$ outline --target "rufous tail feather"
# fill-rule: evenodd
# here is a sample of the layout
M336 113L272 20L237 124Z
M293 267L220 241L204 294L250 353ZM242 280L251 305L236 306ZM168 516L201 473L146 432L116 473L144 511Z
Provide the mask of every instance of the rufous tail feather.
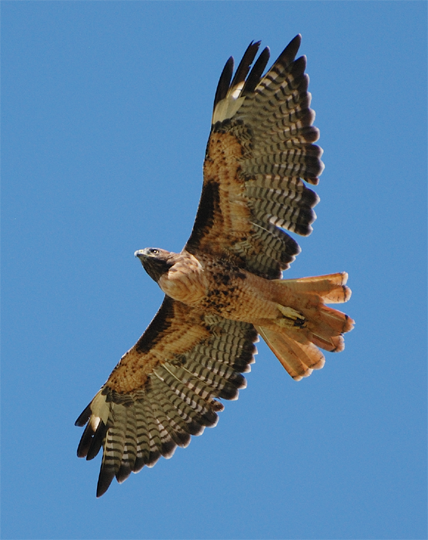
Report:
M329 275L289 280L273 280L277 287L278 310L281 315L276 319L267 321L255 327L287 371L295 380L299 380L310 375L314 369L319 369L323 367L325 362L324 356L318 347L331 352L341 352L344 348L344 341L343 334L353 329L354 321L344 313L323 304L346 302L351 296L351 290L345 285L348 277L345 272Z

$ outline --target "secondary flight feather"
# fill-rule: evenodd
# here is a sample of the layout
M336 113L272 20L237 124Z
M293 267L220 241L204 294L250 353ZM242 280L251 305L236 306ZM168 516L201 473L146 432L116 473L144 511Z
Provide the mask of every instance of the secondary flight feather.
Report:
M344 347L343 334L353 328L352 318L324 304L346 302L350 297L346 273L289 280L280 279L300 250L298 243L285 230L305 236L311 233L318 196L306 184L316 185L323 169L321 148L315 144L320 132L314 127L305 56L295 59L302 39L299 34L292 40L264 76L270 50L266 47L254 62L261 42L250 43L234 75L233 57L228 60L221 75L215 96L211 130L205 155L202 193L191 236L180 254L157 248L146 248L135 252L144 268L166 294L162 305L142 337L122 358L98 393L75 422L85 428L77 452L79 457L93 458L104 449L96 496L104 494L115 477L120 482L145 466L153 466L160 457L171 457L177 446L187 447L191 437L216 424L223 405L218 399L237 399L239 390L247 385L243 374L249 371L256 352L254 344L260 334L294 380L299 380L325 365L322 350L341 351Z

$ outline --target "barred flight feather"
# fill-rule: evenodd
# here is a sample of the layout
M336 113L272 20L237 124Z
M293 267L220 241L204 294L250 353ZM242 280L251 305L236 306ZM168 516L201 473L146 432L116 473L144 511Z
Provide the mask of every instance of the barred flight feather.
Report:
M161 450L161 442L157 427L154 421L151 407L147 400L144 400L141 404L141 418L142 422L138 425L137 438L139 445L137 444L137 458L134 467L134 472L140 470L145 465L148 467L153 467L162 455ZM100 477L102 474L102 469L100 472ZM140 444L140 451L138 448Z
M171 373L171 366L162 365L156 370L157 374L161 374L163 382L173 390L178 395L179 395L183 402L191 408L195 413L204 417L208 414L209 422L211 419L209 414L210 410L207 401L202 397L195 393L194 389L189 387L186 383L182 381L173 373Z
M297 35L263 77L262 73L269 58L269 51L265 49L249 72L259 44L250 44L232 80L233 63L229 60L221 77L215 99L211 133L204 168L204 186L194 228L185 249L196 256L200 251L234 258L248 270L266 278L276 278L287 268L299 251L296 243L282 229L305 236L311 233L316 216L312 209L320 199L305 187L301 179L315 186L323 169L321 148L313 143L319 138L319 131L312 124L316 115L310 107L311 95L308 91L309 78L305 73L306 57L295 58L302 39ZM232 169L226 182L222 176L220 191L215 189L213 183L221 181L212 165L218 155L226 155L226 142L231 150L230 134L236 139L235 155L240 168L234 173ZM268 190L258 192L252 188L255 184L264 186ZM303 192L301 197L296 196L296 192Z
M127 417L126 421L125 442L119 469L116 474L116 478L119 482L123 482L131 473L134 466L137 455L137 423L135 413L135 409L132 407L128 407L126 411Z
M136 400L134 405L135 409L136 427L136 439L137 443L136 450L136 457L134 465L132 469L134 473L137 472L143 468L143 466L149 464L150 448L150 441L148 431L148 426L143 404L141 401Z
M172 456L177 446L186 447L190 442L191 435L200 435L206 427L215 427L223 405L215 399L237 399L239 390L247 385L241 372L249 371L249 366L254 360L257 333L252 325L223 319L217 316L206 316L165 296L164 302L145 334L128 354L124 355L107 382L76 422L79 426L87 424L78 448L78 456L93 459L103 446L103 454L96 496L101 496L108 488L114 477L120 482L124 481L131 472L137 472L145 466L152 467L161 456L168 458ZM139 370L147 375L137 377L139 387L131 388L125 393L114 388L115 382L122 372L129 383L138 366ZM177 342L187 343L187 349L173 352ZM192 321L191 325L182 325L181 320Z
M166 458L171 458L175 450L176 446L165 427L161 422L157 415L157 409L155 406L155 400L151 399L147 399L146 404L146 414L148 415L149 423L149 433L151 440L151 444L154 450L158 449L161 455ZM155 465L150 463L147 466ZM156 399L156 395L152 397Z
M215 412L210 409L206 404L198 410L194 401L188 402L187 395L176 391L177 385L173 388L166 383L164 379L159 379L162 383L161 387L164 394L180 416L187 422L189 434L198 435L202 433L205 427L212 427L216 425L218 418Z
M164 390L163 382L159 379L156 383L156 390L155 390L159 405L160 405L169 425L173 428L173 432L171 432L171 436L179 446L187 446L190 442L190 435L194 435L200 432L201 426L192 421L186 413L183 414L180 408L176 409L169 399L168 395Z
M154 416L159 426L159 429L163 440L171 450L168 450L166 455L163 453L164 457L170 458L175 450L176 446L187 446L190 441L190 436L178 425L170 418L166 415L164 407L165 405L165 401L161 393L157 393L155 389L151 401Z
M295 240L282 230L269 222L266 224L264 219L258 221L257 216L253 216L251 223L254 231L251 238L255 241L259 241L264 247L263 253L257 249L254 243L247 240L238 243L233 246L233 252L242 257L246 261L251 258L251 264L247 265L248 269L258 268L262 274L270 279L278 278L278 273L276 265L279 261L282 269L287 269L290 263L294 261L296 255L300 253L300 248Z

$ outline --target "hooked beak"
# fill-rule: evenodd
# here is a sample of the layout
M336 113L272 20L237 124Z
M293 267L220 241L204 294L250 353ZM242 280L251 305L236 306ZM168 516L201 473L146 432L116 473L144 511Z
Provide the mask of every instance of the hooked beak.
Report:
M144 249L140 250L135 251L134 256L142 260L147 258L146 250Z

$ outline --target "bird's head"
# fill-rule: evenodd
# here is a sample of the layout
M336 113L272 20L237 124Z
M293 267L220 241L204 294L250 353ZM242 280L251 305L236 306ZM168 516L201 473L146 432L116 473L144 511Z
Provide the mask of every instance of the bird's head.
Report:
M137 251L133 254L139 258L145 270L154 281L158 282L159 278L169 270L174 265L176 254L159 248L147 248Z

